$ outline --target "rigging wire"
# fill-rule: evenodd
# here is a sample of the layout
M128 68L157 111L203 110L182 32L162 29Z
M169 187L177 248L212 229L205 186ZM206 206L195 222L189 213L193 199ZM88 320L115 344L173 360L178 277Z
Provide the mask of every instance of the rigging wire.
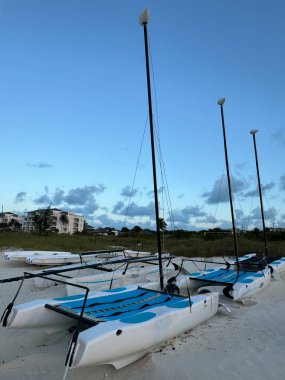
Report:
M159 137L157 129L155 125L154 126L155 136L155 140L157 148L160 166L162 182L163 186L166 190L166 198L167 206L169 211L169 215L172 225L173 230L175 229L175 225L173 215L173 211L172 207L170 193L167 178L166 173L162 151Z
M157 150L159 158L160 166L161 178L163 189L165 188L166 194L166 201L169 212L169 216L172 224L172 228L174 231L175 227L173 215L173 211L171 203L170 193L167 179L165 167L162 152L160 141L159 132L158 106L157 97L155 77L154 73L154 69L151 50L150 39L149 39L148 43L149 47L150 57L151 69L153 86L154 90L155 109L156 117L156 124L154 120L154 126L156 141ZM163 215L164 213L164 203L163 205ZM162 198L163 196L163 192L162 193Z
M274 218L272 208L270 207L268 199L266 193L264 189L262 189L263 191L263 193L267 203L268 209L270 216L271 221L272 219L272 223L274 223Z
M251 214L253 205L254 194L252 194L251 199L249 213L246 221L246 218L245 221L246 230L248 230L251 218ZM256 184L257 186L257 182L256 180Z
M126 223L128 215L130 204L133 192L135 181L137 173L139 163L142 150L144 140L146 131L146 129L149 117L148 113L147 112L147 116L144 129L142 138L140 148L138 157L137 161L134 175L131 189L129 197L128 205L126 211L126 213L124 221L124 228L126 225Z
M239 205L242 215L243 225L245 222L245 218L243 210L241 204L238 194L237 189L235 183L234 176L231 170L230 168L230 170L231 176L234 189L234 192L238 201Z
M216 217L219 204L220 200L221 191L224 175L225 169L225 165L224 163L223 170L220 182L218 197L217 202L216 208L215 210L213 224L212 222L213 227L213 229L216 224Z
M160 165L160 169L162 189L167 191L165 197L167 205L169 212L169 214L173 229L174 231L174 221L169 189L164 162L162 154L161 146L159 136L158 111L157 98L156 93L156 89L151 51L150 46L150 42L148 41L149 46L151 67L153 85L154 89L154 93L156 116L156 124L154 119L153 122L154 122L155 140ZM124 221L124 227L126 226L131 200L133 193L138 167L140 159L148 121L149 117L148 113L145 125L144 130L137 161L131 189L130 193ZM162 190L162 200L163 220L164 218L164 193Z

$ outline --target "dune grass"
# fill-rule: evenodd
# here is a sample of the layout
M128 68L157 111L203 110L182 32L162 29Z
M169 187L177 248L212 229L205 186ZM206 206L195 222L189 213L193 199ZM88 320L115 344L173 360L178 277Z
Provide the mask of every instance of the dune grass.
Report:
M128 249L140 250L153 252L157 251L156 239L155 235L141 236L120 236L116 237L73 235L53 234L40 236L36 234L25 233L21 232L17 233L13 232L0 232L0 250L10 249L44 250L69 251L75 253L93 250L108 249L112 249L119 246ZM219 239L211 240L206 239L201 235L178 239L168 235L163 241L164 251L169 252L174 255L178 256L195 257L206 257L227 255L234 255L234 248L232 236L227 236ZM249 251L264 254L264 245L262 240L258 239L249 239L244 236L238 236L239 253L242 254ZM280 241L269 241L269 251L271 255L281 256L285 256L285 240Z

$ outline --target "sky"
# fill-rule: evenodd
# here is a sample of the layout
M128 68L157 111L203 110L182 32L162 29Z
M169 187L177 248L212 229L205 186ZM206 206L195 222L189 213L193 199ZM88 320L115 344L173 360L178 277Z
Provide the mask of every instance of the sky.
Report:
M138 20L140 12L147 6L150 12L148 29L151 58L154 120L161 151L157 153L160 213L170 227L192 230L230 226L230 210L227 186L220 110L216 100L225 96L224 110L236 221L238 228L261 228L261 221L251 129L259 129L256 137L267 227L285 227L285 49L284 1L280 0L215 0L144 1L123 0L119 1L75 0L48 1L30 0L1 0L0 5L0 180L0 200L3 210L23 214L27 211L50 206L83 215L89 224L96 226L154 228L154 208L143 32ZM161 177L159 162L163 162L165 176Z

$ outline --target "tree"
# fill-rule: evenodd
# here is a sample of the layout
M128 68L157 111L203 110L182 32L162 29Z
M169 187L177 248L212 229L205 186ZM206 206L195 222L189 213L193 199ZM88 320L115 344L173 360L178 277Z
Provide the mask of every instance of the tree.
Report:
M52 210L50 209L51 205L49 205L47 209L43 210L40 211L44 211L36 214L34 218L34 222L36 231L41 235L49 230L52 224Z
M63 226L68 224L69 222L69 218L68 220L67 214L66 212L62 212L60 215L59 219L62 225L62 230L63 228Z
M19 230L21 227L21 223L19 223L16 219L12 218L8 225L9 228L10 226L12 230Z
M134 226L132 229L132 231L136 233L140 233L142 230L142 228L138 226Z
M129 228L125 227L122 227L121 230L122 233L125 233L130 231Z
M159 218L159 227L160 231L165 231L167 227L167 224L163 218Z

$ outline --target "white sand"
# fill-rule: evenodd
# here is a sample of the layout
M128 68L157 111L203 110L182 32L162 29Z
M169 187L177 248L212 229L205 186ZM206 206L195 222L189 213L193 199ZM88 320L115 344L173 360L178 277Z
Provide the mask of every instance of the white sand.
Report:
M129 380L162 380L166 379L215 380L243 380L247 379L260 380L285 380L285 272L279 281L273 280L256 298L256 304L246 306L234 303L221 297L221 301L233 306L231 315L222 310L211 320L157 348L140 360L120 370L116 370L110 366L99 366L70 370L67 379L72 380L95 380L104 379ZM29 330L10 330L0 327L0 379L43 380L62 379L64 371L64 361L71 335L67 331L47 336L39 331ZM36 298L42 298L64 294L63 288L57 287L41 290L34 290L30 279L25 285L19 295L17 303ZM22 264L5 262L0 252L0 279L22 274L24 270L35 270ZM0 284L0 314L14 296L19 283Z

